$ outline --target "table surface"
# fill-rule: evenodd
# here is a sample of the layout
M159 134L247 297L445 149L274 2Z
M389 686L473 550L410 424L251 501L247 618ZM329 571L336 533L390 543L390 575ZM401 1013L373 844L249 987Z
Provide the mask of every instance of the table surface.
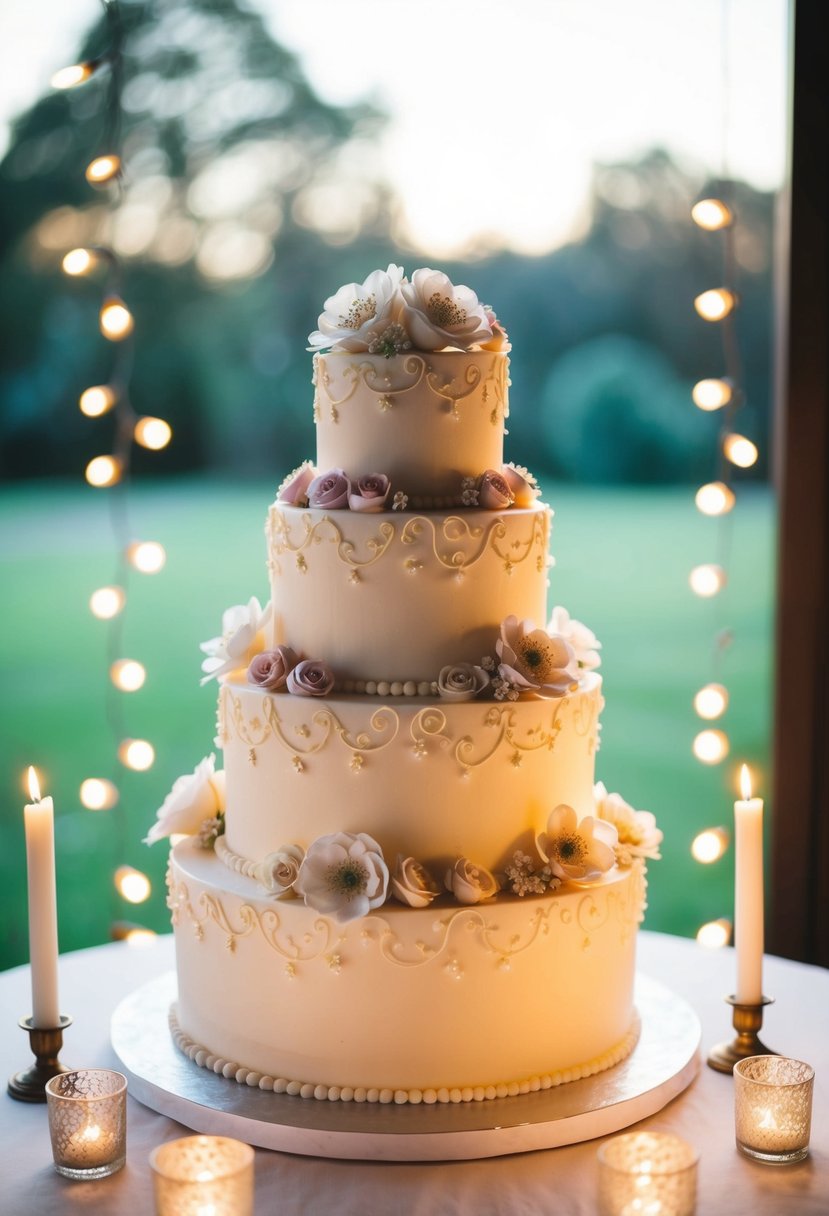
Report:
M368 1216L391 1211L416 1216L596 1216L597 1141L561 1148L472 1162L425 1164L334 1161L256 1150L256 1216L323 1216ZM747 1161L734 1148L733 1080L704 1066L688 1090L639 1126L674 1132L695 1145L700 1154L698 1216L808 1216L829 1211L829 971L767 956L763 987L776 1002L766 1010L762 1037L771 1049L812 1063L816 1072L810 1157L795 1166L775 1167ZM155 1145L188 1133L188 1129L130 1099L128 1106L128 1151L126 1168L110 1179L79 1183L62 1179L53 1170L45 1106L16 1102L4 1093L0 1110L0 1210L4 1216L152 1213L153 1205L148 1155ZM61 1008L75 1019L65 1035L63 1061L74 1066L119 1067L108 1038L111 1013L123 997L148 980L174 967L172 937L163 937L141 950L121 942L61 956L60 963ZM733 990L735 970L733 950L705 951L693 941L643 931L639 940L638 968L672 988L694 1007L702 1022L702 1051L734 1035L723 996ZM4 1028L0 1051L3 1079L31 1062L27 1039L15 1023L31 1009L27 966L0 974L0 1005Z

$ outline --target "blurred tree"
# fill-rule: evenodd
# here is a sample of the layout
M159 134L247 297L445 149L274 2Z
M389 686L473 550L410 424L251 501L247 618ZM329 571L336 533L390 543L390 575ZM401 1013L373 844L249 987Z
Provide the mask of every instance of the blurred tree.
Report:
M339 246L368 229L383 231L385 190L372 174L365 146L381 119L369 106L332 107L312 91L295 56L274 41L257 13L235 0L122 0L120 11L125 28L122 134L125 175L118 209L87 184L83 171L93 157L106 151L106 69L78 88L46 96L16 122L10 150L0 165L0 321L6 341L0 376L2 452L0 471L8 476L81 470L90 454L90 427L74 406L82 388L106 378L110 355L97 331L97 294L81 281L67 282L58 270L63 252L76 245L107 243L128 263L125 293L136 318L139 348L131 391L136 409L170 418L177 440L152 466L157 470L195 468L213 460L240 467L262 465L269 443L279 439L274 386L307 396L309 371L303 352L309 319L319 311L318 283L332 245ZM86 39L77 59L88 60L108 49L106 15Z

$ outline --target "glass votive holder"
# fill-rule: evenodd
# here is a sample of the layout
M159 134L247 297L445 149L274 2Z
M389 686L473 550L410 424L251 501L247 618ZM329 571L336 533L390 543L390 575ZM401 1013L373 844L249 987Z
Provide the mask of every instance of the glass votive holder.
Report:
M734 1067L736 1144L739 1151L752 1159L773 1164L784 1164L799 1161L807 1156L810 1136L814 1070L810 1065L797 1060L771 1055L760 1055L740 1060Z
M106 1177L123 1168L126 1157L126 1105L127 1079L122 1073L105 1069L82 1069L59 1074L51 1078L45 1085L49 1128L55 1167L58 1173L68 1178L86 1180Z
M254 1151L251 1146L231 1138L202 1135L196 1135L167 1142L154 1149L150 1155L150 1164L154 1177L154 1191L157 1216L253 1216L253 1173Z
M696 1208L696 1194L698 1154L695 1148L673 1134L647 1131L625 1133L605 1143L598 1150L599 1174L599 1216L692 1216Z

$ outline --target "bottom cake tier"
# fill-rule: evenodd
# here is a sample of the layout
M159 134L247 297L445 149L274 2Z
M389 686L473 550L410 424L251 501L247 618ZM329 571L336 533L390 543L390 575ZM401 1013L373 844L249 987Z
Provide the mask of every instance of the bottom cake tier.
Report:
M638 1024L633 1005L636 936L644 905L645 883L642 863L614 871L592 885L521 898L507 895L468 908L438 900L423 910L390 904L367 916L341 925L297 901L268 899L254 880L229 871L214 854L188 839L175 844L170 858L169 899L176 941L178 993L174 1032L178 1043L196 1062L252 1086L327 1100L446 1102L498 1097L546 1087L590 1075L619 1062L634 1047Z

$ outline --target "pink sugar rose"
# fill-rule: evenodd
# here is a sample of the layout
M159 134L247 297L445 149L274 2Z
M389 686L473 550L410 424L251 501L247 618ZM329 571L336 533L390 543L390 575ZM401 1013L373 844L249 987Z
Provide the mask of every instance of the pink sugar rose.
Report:
M280 645L272 650L261 652L252 659L248 668L247 676L248 682L268 690L274 690L285 685L288 676L299 661L298 657L290 647Z
M306 504L309 487L315 476L315 470L311 462L305 462L286 479L277 492L277 501L284 504L301 506Z
M348 504L351 510L365 512L378 512L384 509L390 490L390 483L388 477L382 474L373 473L358 479L348 498Z
M349 479L342 469L334 469L313 479L308 487L309 506L332 509L342 509L348 507L348 502L352 487Z
M514 500L514 496L506 479L501 473L491 469L484 472L480 479L478 487L478 506L484 509L497 510L509 507Z
M515 507L526 508L532 506L540 494L534 478L527 470L510 463L502 466L501 473L513 496Z
M291 694L303 696L325 696L334 688L334 677L329 667L324 663L318 660L302 660L287 675L286 686Z

